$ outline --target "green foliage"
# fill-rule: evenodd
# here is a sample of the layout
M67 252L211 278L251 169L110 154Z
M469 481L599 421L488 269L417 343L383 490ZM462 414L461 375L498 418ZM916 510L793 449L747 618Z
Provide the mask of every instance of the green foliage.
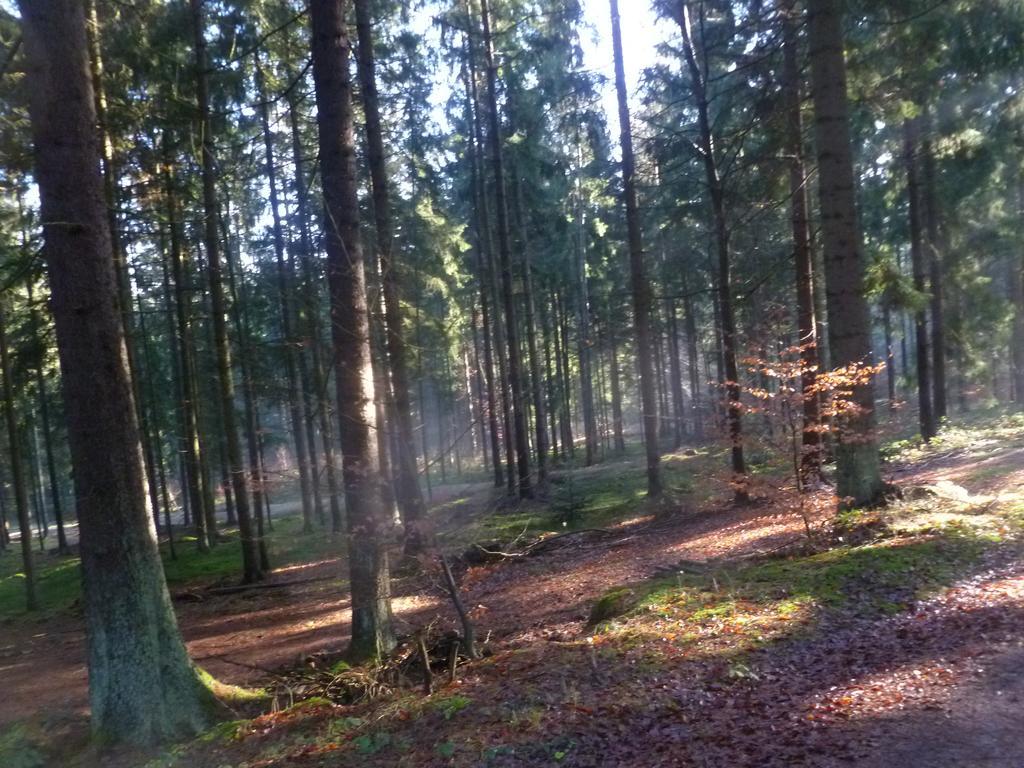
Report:
M460 695L452 695L433 701L432 706L443 715L445 720L451 720L454 716L467 707L472 703L470 698Z
M15 726L0 733L0 764L7 768L43 768L47 763L45 757L29 734L26 728L22 726Z
M222 531L222 541L208 553L202 554L186 540L178 543L176 560L170 559L165 543L161 547L166 578L172 588L193 584L236 579L241 569L241 558L237 530ZM272 563L278 566L338 557L341 545L321 532L303 533L301 518L290 516L275 520L275 531L266 537ZM80 560L77 556L62 557L47 555L36 560L39 600L43 614L65 610L80 597ZM25 616L23 575L20 568L20 558L14 553L0 556L0 618Z
M372 755L387 749L393 745L393 738L391 734L387 732L373 732L356 736L352 743L358 754L365 755Z

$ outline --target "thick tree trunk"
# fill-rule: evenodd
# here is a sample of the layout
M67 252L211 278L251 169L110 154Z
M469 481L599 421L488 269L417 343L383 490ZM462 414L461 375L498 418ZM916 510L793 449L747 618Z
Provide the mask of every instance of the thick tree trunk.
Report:
M375 447L374 414L365 277L359 222L351 80L349 71L350 47L345 21L348 0L312 0L310 7L314 77L320 142L321 176L325 206L324 239L328 262L328 280L331 296L331 324L334 343L338 408L340 421L348 531L348 546L352 609L352 637L349 652L354 659L365 660L384 656L395 644L391 612L388 558L385 543L387 522L379 494L379 474Z
M907 190L909 206L909 228L914 286L917 291L923 294L927 291L925 258L921 219L921 198L917 158L919 137L917 118L904 120L904 158L907 176ZM915 333L920 434L926 442L936 435L936 425L932 402L932 362L929 339L926 308L923 306L915 312Z
M387 358L389 370L394 420L396 454L393 459L396 482L395 496L405 528L405 549L407 554L416 555L424 549L430 538L426 529L426 507L419 483L411 408L408 363L399 273L393 255L393 228L390 198L390 185L387 173L377 85L369 0L355 0L358 41L358 67L367 141L367 158L370 170L377 252L380 268Z
M737 361L738 347L731 286L731 257L729 241L730 233L726 217L724 189L717 162L715 141L710 120L708 96L702 67L697 57L707 55L702 46L699 53L692 32L687 0L681 0L679 21L684 41L684 54L697 107L701 146L713 217L717 255L718 298L725 380L728 433L731 444L731 457L736 499L742 502L748 499L746 468L743 447L741 389Z
M610 0L613 48L622 158L622 167L630 266L630 288L632 293L640 384L643 427L647 467L647 487L649 496L656 497L662 494L662 485L658 439L657 408L650 334L651 288L646 272L636 186L636 174L630 118L625 80L618 0Z
M847 97L840 0L809 0L809 32L816 139L819 170L819 188L828 316L842 321L829 323L829 346L833 365L841 367L873 363L870 313L864 290L865 261L856 208L856 191L850 135L850 122ZM858 506L875 502L883 491L875 425L873 380L869 379L854 386L852 399L857 411L840 421L836 448L837 470L837 491L841 504Z
M821 459L820 402L816 389L817 375L820 368L818 353L814 300L814 271L812 246L809 223L808 184L804 166L803 127L801 111L800 72L798 60L798 37L799 21L796 14L795 0L780 0L783 29L783 88L786 117L787 152L789 163L790 212L796 279L797 317L797 333L801 364L802 437L800 469L804 484L820 473Z
M147 514L140 440L118 306L116 280L103 199L91 88L88 80L85 21L81 5L67 0L42 3L24 1L21 5L30 80L30 108L50 282L79 517L91 708L94 731L104 738L142 743L199 732L209 721L212 696L200 681L181 642L157 550L153 525Z
M218 392L221 406L227 462L239 526L243 564L243 579L247 583L261 580L264 576L259 563L258 546L252 521L247 479L236 422L234 388L227 326L218 225L218 208L215 177L217 171L208 98L208 76L203 11L204 0L190 0L194 38L197 87L198 119L201 134L202 176L204 215L204 241L206 250L216 359Z
M127 255L118 223L119 193L113 146L108 128L107 104L103 80L104 75L99 18L94 0L87 0L84 4L87 21L86 29L90 78L99 142L104 197L117 285L117 298L124 331L128 367L137 409L137 417L140 428L148 492L155 516L159 511L151 432L140 392L140 373L134 348L136 336Z
M516 304L513 289L512 260L502 141L498 109L497 65L494 54L488 0L481 0L481 14L483 29L483 47L486 69L489 139L493 171L501 290L505 319L505 338L508 354L508 371L519 496L526 499L532 496L529 444L523 387L523 376Z

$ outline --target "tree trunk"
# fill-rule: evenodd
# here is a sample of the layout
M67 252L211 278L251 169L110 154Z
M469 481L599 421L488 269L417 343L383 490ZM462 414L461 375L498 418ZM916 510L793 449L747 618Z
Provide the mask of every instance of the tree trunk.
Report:
M677 308L674 300L667 300L664 305L667 314L669 335L668 340L670 359L670 381L672 396L673 430L672 436L674 449L678 450L682 444L685 432L685 407L682 382L681 353L678 323Z
M545 369L547 404L547 408L550 424L549 432L552 446L552 457L556 464L559 460L559 443L557 421L557 417L559 409L558 404L556 374L557 363L554 367L552 361L552 337L550 317L550 300L546 300L541 306L540 317Z
M236 424L234 388L226 316L218 226L218 207L215 180L217 170L208 99L208 70L203 13L203 0L190 0L194 39L197 88L198 120L201 133L202 178L204 213L204 239L206 251L216 358L218 392L223 423L227 463L239 526L243 564L243 578L246 584L261 580L264 576L259 564L258 543L255 538L250 508L247 478Z
M687 293L687 283L684 283L683 288L685 294L683 300L685 333L686 337L688 364L691 394L691 405L694 437L698 440L702 440L704 435L702 399L700 393L700 381L699 360L695 311L693 297Z
M630 288L632 293L641 396L641 400L647 468L647 482L648 496L659 497L662 491L657 425L657 408L650 335L651 289L645 267L640 217L637 198L635 164L624 70L618 0L610 0L613 48L622 158L622 168L630 264Z
M578 340L578 360L580 372L581 396L581 407L584 424L585 446L585 465L590 467L597 459L598 438L594 407L593 382L593 362L588 281L586 273L587 261L585 205L582 181L582 151L578 129L576 138L577 150L577 167L574 182L576 215L575 260L574 269L577 304Z
M420 554L430 539L426 528L426 508L419 483L411 408L408 365L400 280L393 254L394 239L389 187L378 96L369 0L355 0L358 41L358 65L367 141L367 158L370 169L377 251L381 274L383 308L387 356L390 378L395 435L394 473L397 481L395 495L405 528L405 552L410 555Z
M1017 410L1024 409L1024 254L1011 256L1010 271L1010 292L1013 303L1013 320L1011 334L1011 361ZM1013 203L1018 222L1024 218L1024 171L1017 169L1011 176L1008 186L1012 187ZM961 410L966 411L967 402L965 374L966 361L958 365L961 382L960 392ZM954 345L960 359L964 358L964 343ZM955 307L958 314L963 314L958 303Z
M611 398L612 404L612 425L614 436L614 442L615 452L622 454L625 450L625 445L622 404L622 393L618 355L618 346L613 328L610 333L609 357Z
M52 441L52 434L49 413L49 401L43 368L42 358L35 368L34 372L43 436L44 449L50 488L51 502L57 527L58 545L58 552L63 555L69 552L64 523L63 507ZM34 300L31 277L27 282L27 296L30 309L30 323L38 339L43 343L43 335L40 329L40 323Z
M501 418L501 436L504 447L505 460L504 479L510 494L514 494L516 486L516 456L513 446L512 424L506 355L500 353L505 347L503 323L499 307L495 252L491 226L491 214L484 167L484 137L475 58L475 48L471 35L467 43L467 77L473 134L471 164L474 181L476 217L482 262L482 304L491 307L490 326L493 332L492 352L497 358L497 377L494 389L496 399L500 400Z
M85 19L81 5L67 0L42 3L24 1L21 6L31 88L30 111L50 283L79 516L83 585L83 607L87 631L90 699L94 732L102 738L144 743L202 731L210 719L212 698L189 661L177 628L156 545L154 527L147 514L140 439L126 357L109 232L104 210L92 93L87 74Z
M790 212L796 279L797 317L797 335L800 352L802 421L800 472L804 483L820 474L821 459L820 403L816 385L820 362L818 356L814 301L814 267L809 223L808 184L804 166L803 133L798 55L798 35L799 23L795 8L795 0L780 0L783 30L783 89L787 122L786 131L789 168Z
M265 485L259 453L260 445L252 368L253 350L251 325L249 321L246 282L234 253L234 247L225 232L225 255L233 321L236 336L240 344L239 364L243 390L243 403L247 440L249 471L260 562L260 568L266 573L271 569L264 533L263 510L265 502Z
M331 323L335 355L337 398L340 422L348 532L348 547L352 610L352 638L348 654L357 661L378 658L389 652L395 643L391 614L389 569L385 539L387 522L379 494L379 474L376 453L368 319L362 246L360 241L351 80L349 71L350 47L344 16L350 2L334 0L312 0L310 8L314 78L320 142L321 175L326 219L324 228L331 302Z
M918 140L918 120L914 119L904 119L904 158L906 166L909 207L909 225L914 288L923 295L927 290L926 270L920 211L921 197L917 164ZM926 310L923 306L915 312L915 330L919 419L921 435L926 442L936 435L936 425L932 402L932 370Z
M840 0L809 0L809 32L816 142L819 167L819 189L828 317L842 321L829 323L829 347L833 365L841 367L873 363L870 313L864 290L865 263L856 207L856 189L850 135ZM853 403L857 410L839 424L836 452L837 466L837 494L842 505L860 506L876 501L883 490L875 424L873 379L867 379L853 388Z
M947 417L947 390L943 280L942 247L940 229L935 162L931 139L927 134L922 144L923 196L927 244L927 257L930 280L931 298L930 302L933 402L933 411L936 430L941 420ZM926 122L926 128L930 131L932 126Z
M494 54L488 0L481 0L481 14L483 29L483 46L486 69L489 139L494 177L498 250L501 278L501 289L505 318L505 337L508 354L508 371L518 482L519 498L532 498L530 461L525 404L523 392L523 377L516 306L513 290L512 260L501 131L497 102L497 66Z
M333 409L328 389L329 374L325 370L322 359L318 284L309 230L308 191L304 179L304 156L297 103L293 96L289 102L289 117L292 139L293 160L295 171L294 185L299 226L301 255L300 260L305 291L304 297L307 308L305 328L312 366L311 381L317 403L321 441L333 533L340 533L344 527L336 469L334 432L332 419Z
M314 514L322 518L322 511L314 508L311 480L311 471L307 437L305 428L303 396L299 386L296 358L297 341L293 332L294 277L286 260L284 235L279 207L277 175L267 99L265 91L263 74L257 56L256 61L257 91L260 102L260 117L264 143L265 165L272 221L273 243L275 256L277 289L285 364L288 405L297 467L299 474L301 505L305 532L312 532Z
M16 512L19 526L21 548L25 581L27 610L34 611L39 607L37 598L32 537L32 530L22 457L22 452L15 407L15 397L7 338L6 321L6 299L0 294L0 373L2 373L5 422L9 441L9 471L14 492Z
M175 306L180 370L179 397L184 426L183 451L188 483L187 490L196 531L197 546L202 553L208 550L213 531L207 530L209 494L204 487L202 469L204 448L198 425L196 378L194 369L193 344L191 321L191 280L186 261L187 254L182 247L177 202L168 146L165 136L165 190L170 240L170 255L175 296Z
M537 481L542 487L547 481L547 465L549 446L548 442L543 386L536 335L537 315L534 293L531 245L525 220L521 178L517 172L514 177L516 222L520 234L523 256L522 261L528 365L530 374L531 393L534 409L534 421L535 451L537 458Z
M731 258L729 242L730 234L726 218L724 189L717 162L715 141L710 120L708 96L702 67L697 58L698 52L692 33L687 0L681 0L679 20L684 43L684 53L696 102L702 154L711 203L717 253L718 294L727 405L727 420L736 500L742 502L748 500L746 469L743 447L741 390L737 360L737 334L734 316L731 283ZM707 57L701 40L700 56Z

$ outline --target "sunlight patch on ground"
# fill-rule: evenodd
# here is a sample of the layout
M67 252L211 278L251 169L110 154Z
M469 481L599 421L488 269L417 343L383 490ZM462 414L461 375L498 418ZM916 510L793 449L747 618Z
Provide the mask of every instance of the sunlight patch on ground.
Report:
M330 558L321 560L307 562L284 566L273 569L272 573L277 574L281 574L307 571L319 567L333 564L337 564L341 562L341 558Z

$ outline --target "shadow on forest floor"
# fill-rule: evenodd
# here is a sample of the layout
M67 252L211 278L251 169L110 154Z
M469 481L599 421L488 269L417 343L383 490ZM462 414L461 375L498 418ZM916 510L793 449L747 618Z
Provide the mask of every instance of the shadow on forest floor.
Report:
M904 753L903 765L950 765L974 748L994 765L1024 743L1006 732L1013 698L1021 693L1008 671L1024 628L1024 568L1020 552L1024 505L1019 494L1024 421L1001 418L970 428L953 428L926 449L910 443L889 447L893 475L914 492L882 511L835 517L826 491L798 511L781 495L744 508L727 504L728 483L712 473L719 452L680 453L667 459L671 502L652 506L643 497L643 471L633 457L594 468L557 470L543 500L509 508L486 482L438 489L434 511L444 548L456 554L476 541L507 543L545 533L601 528L608 534L569 536L539 554L470 566L461 576L462 590L489 652L431 695L401 689L381 701L348 706L321 701L215 729L201 740L146 759L151 766L304 765L358 759L361 765L752 765L889 765L879 755ZM322 535L304 538L295 519L279 521L273 538L276 562L291 563L274 577L294 586L223 596L206 595L200 586L223 578L215 565L187 590L188 561L170 569L180 621L193 657L227 683L260 684L276 668L345 647L348 615L339 542ZM10 638L0 650L0 678L9 706L0 705L0 723L26 719L33 705L41 713L0 739L0 749L39 750L48 728L81 734L85 704L81 629L74 611L52 606L46 622L7 619ZM408 632L434 622L437 632L455 626L453 613L431 580L407 576L394 582L398 625ZM106 753L99 765L142 765L139 755ZM933 743L940 732L956 743L944 751ZM815 541L805 539L805 516L816 532ZM78 764L91 766L99 758L87 751ZM915 742L932 763L912 757ZM38 659L48 659L46 675L38 673Z

